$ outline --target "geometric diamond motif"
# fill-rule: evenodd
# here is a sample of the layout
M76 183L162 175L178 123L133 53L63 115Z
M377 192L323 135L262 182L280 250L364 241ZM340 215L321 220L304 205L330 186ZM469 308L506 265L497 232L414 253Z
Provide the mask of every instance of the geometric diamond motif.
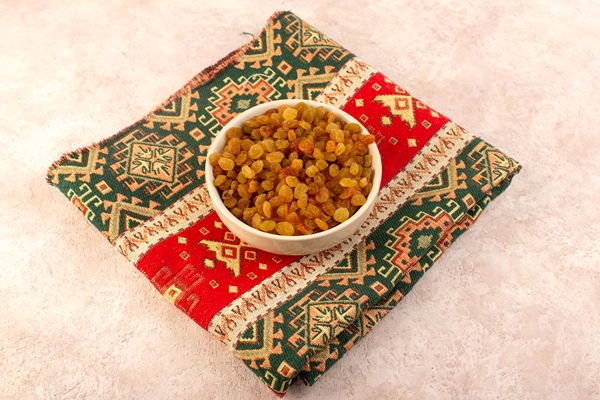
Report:
M223 245L221 255L226 258L230 258L235 259L237 260L238 256L238 248L233 246L231 246Z
M194 152L176 133L165 134L154 132L148 132L140 128L132 131L115 142L109 147L115 151L110 158L115 161L109 165L110 170L129 193L133 192L146 194L161 202L165 200L171 201L195 183L205 172L194 167L192 159Z
M277 69L285 75L286 75L293 69L291 65L284 60L283 60L277 65Z
M356 303L344 302L335 302L333 303L316 303L308 305L308 318L307 331L310 345L316 347L324 347L334 337L335 337L353 323L358 314L358 308Z
M387 288L380 282L376 282L369 287L374 290L378 295L382 296L387 290Z
M105 195L111 192L112 190L112 188L103 180L95 184L95 188L102 194Z
M213 260L209 258L205 258L204 261L204 267L212 269L215 268L215 264Z
M229 232L226 232L224 236L224 240L230 242L236 242L237 237L233 233L228 231Z
M177 148L169 146L135 142L130 145L130 157L128 160L128 175L137 177L171 183L174 181L176 173Z
M280 365L277 370L278 373L284 377L284 378L289 379L293 377L296 370L285 361L283 361Z
M189 135L195 139L197 141L199 141L205 137L205 135L200 129L196 128L193 128L189 133Z

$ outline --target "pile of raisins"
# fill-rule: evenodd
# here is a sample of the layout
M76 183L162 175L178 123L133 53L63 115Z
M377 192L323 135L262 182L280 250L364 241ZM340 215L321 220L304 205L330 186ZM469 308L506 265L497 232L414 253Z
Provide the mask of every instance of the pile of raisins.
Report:
M375 136L362 133L360 125L353 123L344 123L337 119L335 114L320 107L314 108L301 101L293 107L286 105L271 109L264 114L245 121L241 128L234 127L227 131L227 141L222 151L210 154L208 160L213 169L214 182L225 205L238 219L261 231L283 235L306 235L328 230L345 221L363 205L373 185L372 157L368 151L368 145L375 142Z

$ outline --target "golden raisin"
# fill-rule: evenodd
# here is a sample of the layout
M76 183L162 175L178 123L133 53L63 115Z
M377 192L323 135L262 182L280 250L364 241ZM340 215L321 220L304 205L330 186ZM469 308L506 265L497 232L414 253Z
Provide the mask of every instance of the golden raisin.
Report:
M322 151L319 149L315 147L313 151L313 157L318 160L322 160L324 159L324 155Z
M321 171L325 170L330 165L324 159L320 159L316 161L315 166ZM316 153L316 150L315 151Z
M322 205L323 212L324 210L326 214L330 216L333 216L336 210L336 209L335 205L329 202L328 202Z
M254 193L258 191L259 187L258 181L256 180L252 180L248 185L248 192L250 193Z
M300 222L300 219L296 212L290 212L286 217L286 221L292 224L296 224Z
M291 202L294 196L293 197L293 192L291 188L287 185L282 185L278 192L279 196L280 196L287 202Z
M367 199L366 198L362 193L358 192L353 195L351 199L351 204L354 206L361 206L366 203Z
M270 202L268 201L264 201L262 209L264 214L266 218L271 218L272 212L272 207Z
M250 200L246 198L242 198L237 201L237 207L238 207L243 210L245 210L250 204Z
M329 227L327 223L321 219L319 218L315 218L314 221L315 225L320 229L323 231L327 230Z
M317 166L311 165L310 167L306 168L305 173L306 171L306 175L310 177L314 177L317 173L319 170Z
M289 208L288 204L283 204L277 208L276 212L278 216L279 217L285 220L288 214Z
M275 151L277 152L272 152L266 155L266 160L270 163L280 163L283 159L285 157L283 153L279 151Z
M359 124L355 123L346 123L348 124L344 125L344 130L345 130L351 133L356 133L360 132L361 129Z
M359 138L360 142L364 143L365 144L370 144L375 142L375 136L368 134L364 135L360 135Z
M229 140L228 144L229 148L229 152L233 154L233 155L237 155L240 153L241 149L241 141L238 137L234 137Z
M282 196L278 195L274 196L269 200L269 201L272 207L279 207L288 202L287 199Z
M222 156L222 154L220 153L214 152L216 153L211 153L208 158L209 164L214 167L218 165L218 161Z
M248 156L253 159L257 159L261 157L264 152L264 151L263 147L259 144L255 144L251 146L248 152Z
M309 228L304 224L300 223L299 222L296 226L296 228L298 231L304 235L309 235L313 233L313 230Z
M300 121L299 124L299 126L306 130L310 130L312 126L311 125L311 124L305 121Z
M288 121L293 120L295 119L298 113L299 112L295 109L290 107L288 108L286 108L283 113L283 118Z
M264 190L269 191L273 189L274 185L273 181L265 180L261 182L261 186L262 186Z
M227 180L227 176L223 175L219 175L215 178L214 183L214 185L218 187L222 185Z
M276 150L276 145L274 140L270 138L266 138L260 143L266 152L271 152Z
M256 174L248 165L244 165L246 166L243 166L241 171L244 176L248 179L253 179Z
M223 202L227 208L231 208L230 209L236 206L237 202L236 198L232 197L226 198Z
M315 195L315 200L320 203L324 203L328 201L330 196L329 190L324 186L323 186L319 188L319 192Z
M349 212L347 208L338 208L335 212L333 216L334 220L341 223L345 221L349 218Z
M251 226L256 229L259 229L259 226L262 221L262 218L260 214L259 213L255 213L252 218L251 222Z
M349 178L344 178L340 179L340 185L341 185L345 187L353 187L357 185L357 184L356 180Z
M298 144L298 148L305 153L310 154L312 154L313 153L315 148L313 143L310 140L306 139L305 139Z
M298 199L302 194L305 194L308 190L308 186L304 183L299 183L294 189L294 198Z
M262 221L259 225L259 229L262 231L267 232L274 230L276 226L276 222L272 220L264 220L266 221Z
M297 177L293 176L287 176L285 179L287 185L291 188L295 188L299 183L299 181Z
M308 203L308 195L305 193L298 198L297 203L298 208L302 209L306 208L306 207Z
M290 236L294 234L294 226L290 223L286 221L282 221L284 222L279 222L277 223L275 228L277 232L281 235L286 236Z
M321 216L321 212L320 208L314 205L309 203L307 206L307 211L308 211L312 214L313 218L317 218Z
M350 198L354 195L355 191L354 187L346 187L345 189L339 196L340 199L345 199Z
M234 168L235 164L235 162L234 161L230 159L225 157L221 157L220 159L219 157L218 163L221 168L226 171L232 170Z
M264 165L264 162L261 160L256 160L251 164L251 168L255 173L256 174L260 173L263 169Z
M232 128L230 128L227 132L227 138L229 139L236 138L240 138L243 134L242 130L240 128L234 127Z
M335 177L339 175L339 166L336 164L331 164L329 167L329 174L333 177Z

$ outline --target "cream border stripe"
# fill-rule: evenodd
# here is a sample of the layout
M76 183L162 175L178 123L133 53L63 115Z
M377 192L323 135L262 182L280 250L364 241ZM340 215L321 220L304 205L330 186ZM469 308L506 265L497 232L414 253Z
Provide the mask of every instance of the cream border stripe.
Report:
M213 211L205 184L204 184L192 190L156 216L133 228L125 232L115 240L115 246L127 259L135 264L155 245L161 241L182 231L188 228Z
M354 57L345 64L322 92L314 100L338 107L345 105L363 85L366 81L379 72L361 60L357 57Z

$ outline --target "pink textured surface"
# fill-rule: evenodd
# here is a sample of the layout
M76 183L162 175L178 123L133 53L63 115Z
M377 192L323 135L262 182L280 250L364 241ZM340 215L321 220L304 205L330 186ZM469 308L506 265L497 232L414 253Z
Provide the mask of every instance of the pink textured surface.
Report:
M598 1L422 1L343 2L325 1L304 5L291 1L237 2L146 1L93 3L80 1L42 2L32 0L0 4L0 233L0 305L0 398L47 398L268 399L275 398L225 347L162 299L148 283L59 193L45 183L46 168L64 152L98 141L138 119L181 86L196 73L249 40L241 31L257 33L275 10L290 9L396 81L420 99L522 162L524 168L507 192L488 208L476 225L459 240L388 317L312 388L294 384L288 399L506 398L543 399L600 398L600 240L600 174L599 137L600 6Z

